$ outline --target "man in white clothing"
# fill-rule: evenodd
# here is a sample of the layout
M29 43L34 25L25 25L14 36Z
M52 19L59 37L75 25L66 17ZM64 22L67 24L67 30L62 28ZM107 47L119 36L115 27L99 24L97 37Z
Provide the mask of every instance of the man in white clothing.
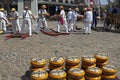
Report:
M23 20L21 30L21 34L23 34L23 29L24 31L25 24L27 24L29 28L29 36L32 36L32 32L31 19L30 19L32 15L32 17L35 21L37 19L35 17L30 10L29 11L28 7L25 7L25 10L23 12Z
M19 15L15 8L11 8L11 11L9 20L11 21L12 27L13 32L16 32L18 30L20 32L21 32L21 28L19 22Z
M0 11L0 30L3 30L5 33L7 31L6 24L7 23L6 16L4 12L4 8L1 8Z
M73 18L72 20L73 16L73 12L72 8L69 8L69 11L67 17L68 25L68 29L69 31L73 30Z
M44 27L42 28L47 28L48 27L47 22L45 17L50 15L48 13L46 10L47 6L46 8L46 5L42 5L41 8L40 10L39 8L38 17L39 15L38 22L38 23L36 31L37 35L39 33L41 28Z
M88 7L86 12L85 15L85 24L86 22L85 26L86 24L85 29L85 34L90 34L91 32L91 28L93 16L92 9L89 7Z
M64 7L63 6L59 6L60 12L59 16L58 14L59 20L57 26L57 31L60 32L60 26L63 25L66 29L66 33L70 33L68 31L67 22L66 15L64 9Z

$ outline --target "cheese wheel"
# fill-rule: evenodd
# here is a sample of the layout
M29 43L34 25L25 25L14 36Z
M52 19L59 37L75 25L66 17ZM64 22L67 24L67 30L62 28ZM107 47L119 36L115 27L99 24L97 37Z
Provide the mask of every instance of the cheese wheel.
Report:
M64 67L65 66L56 67L49 65L49 69L51 70L58 69L63 69Z
M80 79L74 79L70 77L68 77L68 80L85 80L85 78L84 77Z
M92 66L87 66L83 64L82 63L81 67L84 71L85 70L88 68L92 67L96 67L96 64L90 65Z
M45 70L47 68L45 66L41 68L32 67L31 65L30 70L32 72L40 69Z
M98 52L95 56L95 57L98 63L99 62L101 62L99 63L104 62L108 60L108 58L107 54L99 53Z
M97 77L90 77L86 75L85 76L85 80L101 80L101 76Z
M91 68L87 68L86 71L86 75L92 77L96 77L101 76L102 72L103 71L99 68L97 67L93 67Z
M69 68L68 75L69 76L72 78L76 79L80 79L84 77L85 73L85 71L79 68L71 68L70 70Z
M62 66L64 63L64 59L61 57L51 57L49 61L50 63L50 65L57 66Z
M101 76L102 80L114 80L116 78L116 74L110 76L104 75Z
M4 33L4 31L0 30L0 34Z
M71 57L67 57L65 63L66 61L66 65L68 65L72 66L80 64L80 59L76 56L69 56Z
M31 79L34 80L47 80L48 76L48 73L44 70L38 69L40 70L33 71L31 74Z
M108 64L108 60L102 63L97 62L96 65L97 67L101 68L106 65Z
M35 67L39 67L40 68L45 66L46 64L46 60L45 59L33 58L32 57L30 64L31 62L31 66Z
M72 68L80 68L80 64L79 64L75 66L71 66L65 65L66 69L68 70Z
M103 73L101 74L106 75L112 75L116 74L117 70L114 66L110 65L106 65L102 67L102 71Z
M94 57L90 56L86 56L82 57L82 64L89 66L94 65L92 64L96 64L96 59Z
M60 70L57 69L50 71L49 76L50 78L55 79L62 79L66 78L66 72L64 70Z

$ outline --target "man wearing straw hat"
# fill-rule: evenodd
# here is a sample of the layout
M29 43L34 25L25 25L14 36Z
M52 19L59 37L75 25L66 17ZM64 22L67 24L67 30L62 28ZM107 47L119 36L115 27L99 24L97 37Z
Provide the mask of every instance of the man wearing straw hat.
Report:
M85 27L85 34L90 34L91 32L92 18L93 20L92 8L88 7L86 12L85 15L85 24L86 22Z
M21 32L21 28L19 22L19 15L15 8L11 8L11 11L9 20L10 20L12 25L12 29L14 33L18 30L20 32Z
M69 8L69 11L67 17L68 25L68 29L69 31L73 30L73 20L72 22L73 18L72 20L73 15L73 11L72 8Z
M23 29L24 31L25 24L27 24L29 28L29 36L32 36L32 25L31 27L32 23L31 25L31 19L30 19L32 15L32 17L35 21L36 20L35 16L34 16L27 6L26 6L23 12L23 20L21 30L21 34L23 34Z
M7 30L6 25L7 21L6 16L4 12L4 8L0 8L0 30L3 30L5 33Z
M50 15L48 13L46 10L47 6L46 8L46 5L42 5L41 8L42 9L39 9L38 15L39 15L37 28L36 30L36 34L38 34L39 33L41 28L43 27L45 29L48 27L47 22L45 17Z
M60 14L56 17L60 17L59 18L57 26L57 31L60 32L60 26L63 25L66 29L66 33L70 33L68 31L67 22L66 15L64 9L64 7L63 6L59 6Z
M77 17L81 15L78 14L79 8L76 7L74 11L73 12L73 18L72 16L73 22L73 31L76 32L76 26L77 28L76 23Z

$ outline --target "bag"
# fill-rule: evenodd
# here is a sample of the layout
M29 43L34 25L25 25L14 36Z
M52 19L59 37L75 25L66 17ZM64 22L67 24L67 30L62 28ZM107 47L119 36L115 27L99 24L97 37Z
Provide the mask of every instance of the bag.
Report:
M62 17L61 16L59 20L61 24L62 26L64 23L64 21Z

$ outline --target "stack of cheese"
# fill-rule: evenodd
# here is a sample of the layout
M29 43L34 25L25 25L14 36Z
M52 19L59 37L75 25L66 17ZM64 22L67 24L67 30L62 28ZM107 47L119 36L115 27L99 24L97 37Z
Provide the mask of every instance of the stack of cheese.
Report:
M96 66L100 68L101 68L106 65L108 64L108 56L106 54L98 53L96 55L95 53L96 62Z
M49 61L49 68L50 70L57 69L63 69L64 67L64 59L61 57L51 57Z
M63 70L57 69L53 69L55 70L50 71L49 76L49 80L66 80L66 72Z
M68 75L68 80L85 80L84 76L85 74L84 70L83 70L79 68L71 68L70 70L69 68Z
M116 74L117 70L114 66L110 65L106 65L102 67L102 80L114 80L116 78Z
M85 70L90 67L96 67L96 59L94 57L90 56L85 56L83 57L82 58L82 62L81 67L84 71Z
M30 70L32 72L39 69L45 70L46 68L46 60L45 59L33 58L32 58L30 62L31 65Z
M101 78L102 70L98 67L90 67L92 68L87 68L85 72L86 72L85 75L85 79L88 80L101 80Z
M45 70L39 69L34 71L31 73L31 80L47 80L48 78L48 74Z
M79 58L75 56L69 56L71 57L67 57L65 61L66 62L65 66L67 71L72 68L80 68L80 58Z

